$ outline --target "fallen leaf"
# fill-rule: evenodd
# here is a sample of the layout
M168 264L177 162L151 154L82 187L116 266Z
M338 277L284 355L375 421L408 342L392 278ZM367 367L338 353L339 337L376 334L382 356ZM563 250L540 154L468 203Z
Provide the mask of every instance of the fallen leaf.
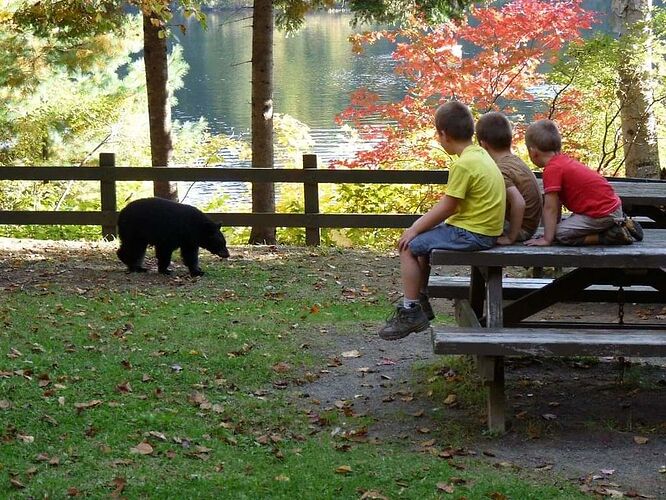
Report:
M116 386L115 391L121 393L132 393L132 389L129 381L127 381Z
M454 492L454 488L452 485L445 483L441 482L436 484L437 488L437 489L446 493L451 494Z
M456 403L457 401L457 396L454 394L449 394L445 399L443 403L446 405L452 405Z
M115 488L110 495L112 498L116 498L120 497L127 483L125 478L118 476L111 481L110 486Z
M10 401L6 400L0 400L0 410L7 410L11 408L12 407L12 403Z
M35 438L34 437L34 436L19 434L17 434L17 438L21 441L28 444L33 443Z
M341 465L335 469L335 472L339 474L348 474L352 472L352 470L351 466L347 465Z
M350 351L346 351L341 353L341 356L345 358L358 358L362 356L361 352L357 350L352 350Z
M144 442L139 443L136 447L130 448L130 452L136 454L144 455L148 455L152 454L154 450L152 446L148 443L144 441Z
M549 413L545 413L547 414L543 414L542 417L543 419L548 421L557 419L557 417L555 414Z
M388 497L385 496L381 494L381 492L374 490L369 490L365 492L364 492L362 496L361 495L360 500L388 500Z
M284 475L279 475L274 477L274 480L282 482L286 482L291 480L290 479L288 476Z
M155 431L150 431L149 434L150 436L160 440L163 441L167 441L167 438L164 433Z
M636 444L642 445L646 444L649 440L647 437L641 436L634 436L634 438L633 439Z
M13 359L20 357L23 355L21 352L16 349L12 347L7 355L8 358Z
M25 485L19 480L15 478L10 478L10 483L12 487L17 489L21 489L25 488Z
M291 366L288 363L284 362L280 362L272 366L273 371L277 373L283 373L287 372L291 370Z
M207 401L205 395L197 391L194 391L188 395L188 401L192 404L196 406L198 406Z
M79 411L82 411L88 409L93 408L102 404L104 402L101 400L91 400L91 401L84 403L74 403L74 407ZM63 401L64 403L64 399L63 397Z

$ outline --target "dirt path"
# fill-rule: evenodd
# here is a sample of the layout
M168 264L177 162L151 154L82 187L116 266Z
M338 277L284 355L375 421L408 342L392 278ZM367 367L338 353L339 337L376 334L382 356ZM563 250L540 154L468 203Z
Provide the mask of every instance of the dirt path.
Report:
M314 412L344 406L354 413L368 416L373 423L368 427L368 436L379 441L405 441L418 450L463 455L471 454L500 468L510 467L552 482L554 473L580 485L583 490L607 496L624 494L641 498L666 498L666 367L633 363L622 383L618 382L619 368L617 361L514 359L507 361L507 412L512 427L504 436L485 436L484 411L444 404L443 400L420 394L414 384L414 366L442 361L433 357L429 334L417 334L396 342L381 341L375 333L380 324L364 323L354 332L337 332L331 328L326 344L319 347L326 358L333 360L318 380L298 389L307 394L306 403ZM112 245L104 244L20 241L0 238L0 293L20 287L38 289L46 283L84 289L99 286L119 290L129 285L127 274L118 271ZM364 251L334 252L322 257L302 249L294 251L294 257L334 268L352 284L362 285L378 294L387 294L393 299L398 288L397 257L379 257ZM545 316L571 319L592 313L594 318L610 320L617 314L616 305L559 306L546 311ZM626 305L626 320L666 320L664 307L647 308ZM435 300L432 305L440 316L451 312L451 301ZM145 278L147 283L165 284L163 278L151 272ZM175 277L172 286L189 286L188 280Z

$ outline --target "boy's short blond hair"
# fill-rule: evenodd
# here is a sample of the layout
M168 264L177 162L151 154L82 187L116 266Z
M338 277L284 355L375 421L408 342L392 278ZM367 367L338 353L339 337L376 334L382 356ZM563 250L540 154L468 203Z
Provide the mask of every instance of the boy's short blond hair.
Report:
M561 136L556 125L552 120L543 119L535 122L528 126L525 135L525 141L528 148L535 148L543 152L560 152L561 148Z
M471 140L474 134L474 120L471 112L466 105L458 101L450 101L439 106L436 111L435 116L435 123L436 129L440 132L444 132L454 140L463 141Z

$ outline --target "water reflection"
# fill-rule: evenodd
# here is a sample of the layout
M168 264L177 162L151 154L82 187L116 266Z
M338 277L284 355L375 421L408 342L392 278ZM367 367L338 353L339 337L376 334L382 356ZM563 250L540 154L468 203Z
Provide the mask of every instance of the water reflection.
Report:
M351 15L343 13L308 15L302 30L290 35L276 31L274 42L274 112L290 115L309 126L314 145L312 152L318 155L322 167L332 159L349 158L360 145L350 140L342 128L335 124L334 119L349 103L349 93L364 85L387 99L401 99L405 85L393 74L392 46L386 42L376 44L365 54L357 56L352 53L348 38L352 33L368 28L350 28ZM191 71L184 77L184 87L176 93L177 103L173 111L174 117L180 120L206 118L214 132L229 134L247 138L250 129L251 29L247 13L223 11L208 14L208 30L204 31L195 21L189 22L186 35L179 38ZM190 204L219 193L221 189L235 201L241 201L246 198L239 186L199 183L191 190L187 199ZM230 153L225 155L225 165L249 166L249 163ZM188 186L181 186L181 192L185 192Z

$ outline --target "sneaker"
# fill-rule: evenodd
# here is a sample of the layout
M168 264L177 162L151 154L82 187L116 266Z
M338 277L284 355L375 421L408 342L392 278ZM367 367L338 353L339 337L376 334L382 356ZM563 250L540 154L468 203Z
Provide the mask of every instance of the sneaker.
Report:
M624 220L623 220L622 224L629 232L634 240L639 242L643 240L644 233L642 228L640 224L632 219L631 217L625 216Z
M598 235L599 239L599 244L606 245L624 245L633 243L634 240L631 234L627 228L620 224L616 224Z
M429 297L424 293L420 293L419 298L419 302L422 309L428 320L432 320L435 318L435 314L431 305L429 301Z
M388 340L397 340L405 337L412 333L422 331L426 329L430 326L429 321L420 305L416 305L409 308L398 306L387 321L385 326L378 332L381 339Z

